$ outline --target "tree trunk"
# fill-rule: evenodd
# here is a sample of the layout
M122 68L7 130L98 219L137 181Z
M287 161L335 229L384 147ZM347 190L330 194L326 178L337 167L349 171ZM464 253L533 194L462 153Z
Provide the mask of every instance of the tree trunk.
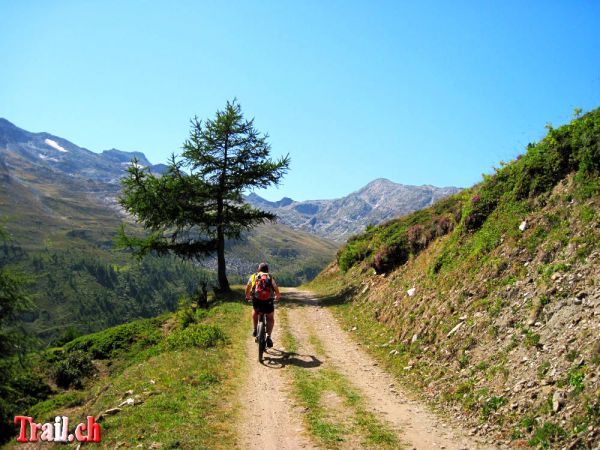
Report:
M230 292L230 288L226 274L225 251L223 227L222 225L218 225L217 232L217 251L218 273L218 278L219 288L220 292Z
M220 187L217 199L217 246L218 278L219 288L221 292L229 292L231 291L226 274L225 250L224 223L224 207L225 185L228 162L228 151L229 141L228 136L226 134L224 146L223 167L219 183Z

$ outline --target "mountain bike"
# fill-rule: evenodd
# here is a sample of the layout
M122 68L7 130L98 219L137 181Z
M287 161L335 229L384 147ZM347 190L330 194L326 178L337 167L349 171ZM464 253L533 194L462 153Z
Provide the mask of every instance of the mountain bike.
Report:
M267 347L267 317L266 313L258 312L258 317L257 332L255 341L257 342L258 346L258 358L259 362L263 363L263 355ZM273 306L275 311L276 308L275 303Z
M267 342L267 328L266 313L259 312L256 341L258 344L258 358L259 362L263 363L263 355L266 348Z

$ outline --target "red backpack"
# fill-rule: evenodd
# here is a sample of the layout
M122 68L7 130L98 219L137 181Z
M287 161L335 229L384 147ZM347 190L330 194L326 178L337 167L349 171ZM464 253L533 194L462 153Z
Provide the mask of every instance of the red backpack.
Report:
M270 299L272 295L272 282L270 277L268 273L257 273L255 277L254 296L257 300L265 301Z

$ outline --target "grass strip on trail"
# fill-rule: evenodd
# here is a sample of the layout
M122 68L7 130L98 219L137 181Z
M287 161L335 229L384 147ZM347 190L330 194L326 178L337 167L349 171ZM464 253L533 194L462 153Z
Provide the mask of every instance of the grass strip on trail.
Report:
M350 381L333 366L329 365L311 369L290 365L293 383L293 393L305 409L305 418L310 433L322 446L333 449L346 446L348 442L359 445L364 448L400 448L400 443L395 433L372 413L367 410L360 395L351 385ZM288 353L303 351L288 327L288 311L284 308L280 308L278 313L283 332L283 342ZM324 346L312 329L308 341L319 359L325 356Z

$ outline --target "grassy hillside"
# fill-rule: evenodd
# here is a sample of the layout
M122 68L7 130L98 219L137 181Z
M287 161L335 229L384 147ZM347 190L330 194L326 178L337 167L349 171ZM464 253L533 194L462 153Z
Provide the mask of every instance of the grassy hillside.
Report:
M63 345L26 356L22 367L16 363L2 368L12 371L11 386L1 388L7 393L0 402L1 423L0 435L5 442L9 438L13 441L5 446L12 449L14 442L12 415L26 413L40 422L51 421L57 415L67 415L73 424L85 420L86 416L93 414L101 426L102 440L98 448L113 448L117 446L155 448L233 448L237 438L233 420L237 413L236 393L243 379L245 335L249 327L249 307L236 300L243 296L242 288L236 288L229 298L210 299L210 309L193 311L187 304L176 313L167 313L155 318L135 321L78 338ZM128 405L118 406L130 398ZM105 412L115 407L120 411Z
M245 283L249 274L255 271L258 263L265 260L270 264L270 269L276 276L278 283L283 286L295 286L311 280L331 261L339 247L336 243L315 236L277 223L270 223L257 227L240 241L229 243L227 249L230 255L229 260L229 273L241 275L237 280Z
M600 422L600 348L597 337L600 320L600 177L600 110L595 110L557 129L550 128L547 136L537 144L530 144L525 154L501 167L477 185L420 212L377 226L354 238L339 251L336 262L318 276L310 286L324 294L336 308L343 323L406 384L452 416L471 424L472 432L509 445L556 448L569 443L570 448L585 448L597 445Z

